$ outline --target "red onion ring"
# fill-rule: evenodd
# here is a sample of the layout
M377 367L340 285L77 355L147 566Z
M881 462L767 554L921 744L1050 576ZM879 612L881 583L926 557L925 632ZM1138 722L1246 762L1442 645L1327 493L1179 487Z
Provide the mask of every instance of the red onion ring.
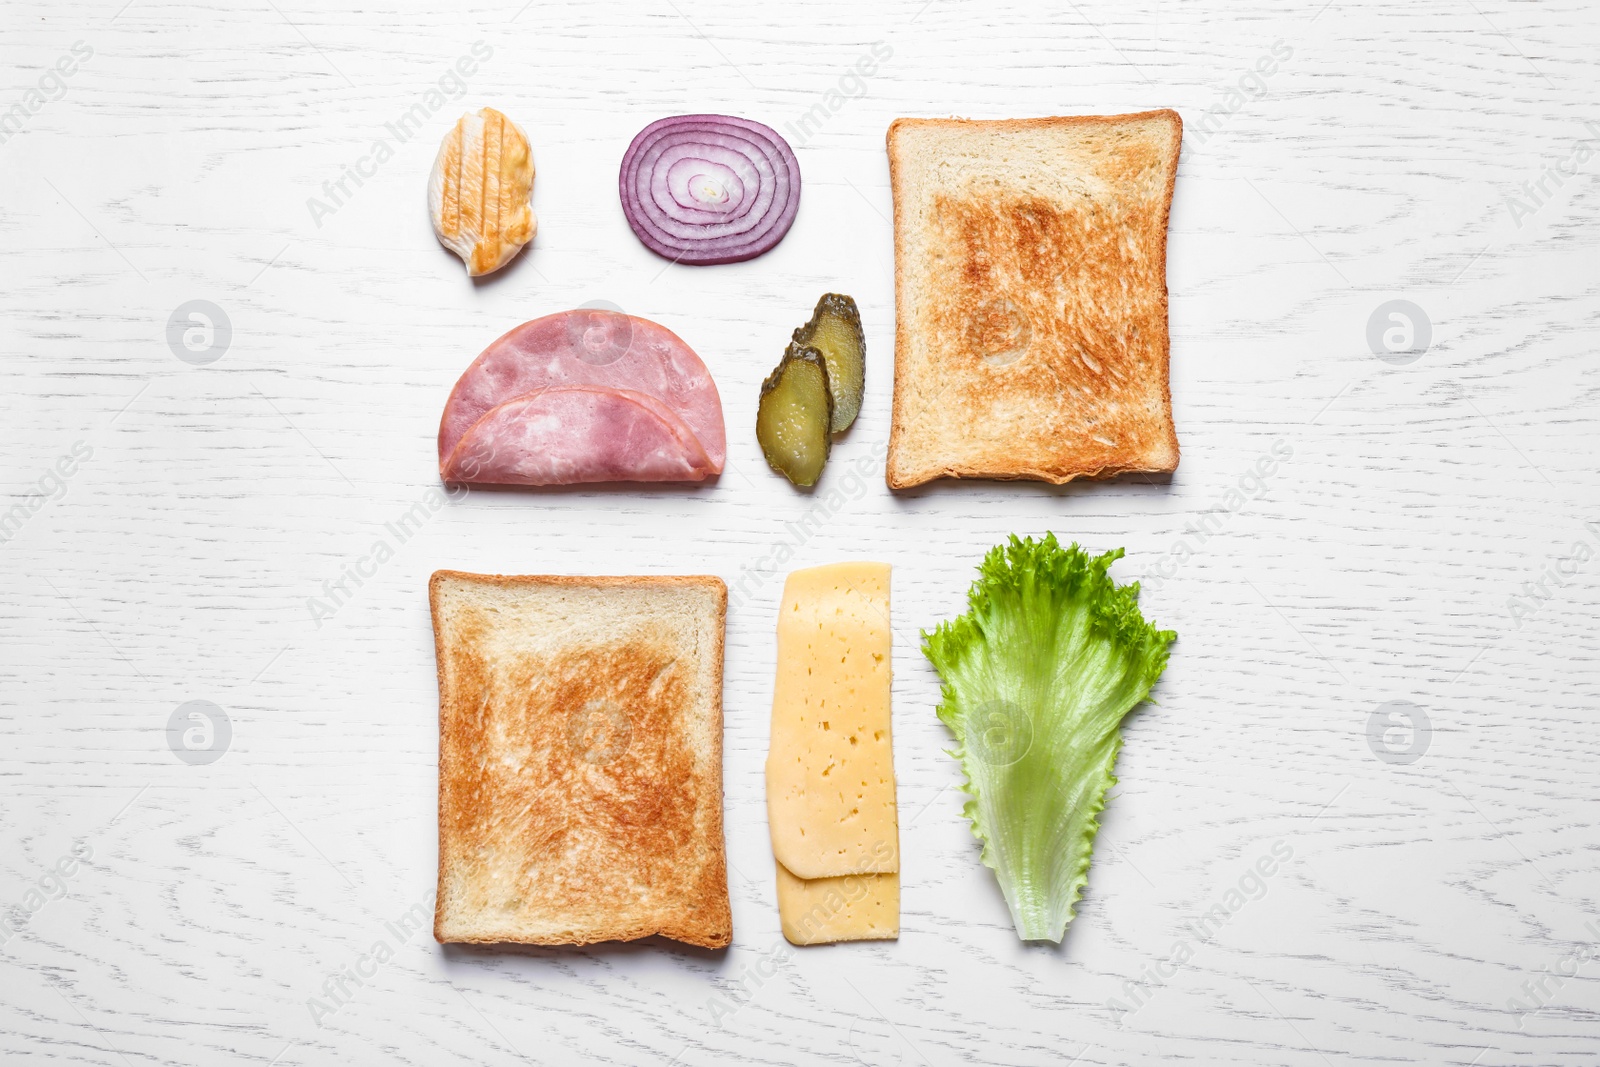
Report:
M772 128L751 120L719 115L687 115L659 119L643 129L633 140L623 158L619 177L619 192L627 222L644 245L673 262L700 265L728 263L750 259L771 249L783 239L797 214L801 182L798 163L788 143Z

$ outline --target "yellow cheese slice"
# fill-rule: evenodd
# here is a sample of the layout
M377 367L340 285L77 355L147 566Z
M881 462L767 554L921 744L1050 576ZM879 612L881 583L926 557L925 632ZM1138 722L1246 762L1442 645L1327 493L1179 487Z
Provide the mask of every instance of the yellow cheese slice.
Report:
M805 945L852 940L896 939L899 932L899 878L897 873L858 874L807 880L797 878L780 863L777 867L777 893L783 934L792 944Z
M891 638L889 608L890 570L888 564L851 562L795 571L787 578L777 626L778 652L770 747L766 770L769 823L775 858L800 880L898 871L898 830L891 739Z

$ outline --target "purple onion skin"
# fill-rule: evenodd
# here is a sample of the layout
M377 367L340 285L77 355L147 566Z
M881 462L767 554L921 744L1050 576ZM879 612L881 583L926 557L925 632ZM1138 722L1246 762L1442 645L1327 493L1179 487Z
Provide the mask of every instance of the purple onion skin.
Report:
M619 194L628 223L645 247L668 260L691 265L710 265L745 261L767 252L784 238L798 211L801 183L798 162L783 136L761 123L730 116L701 114L670 117L651 123L634 138L623 158L619 174ZM704 164L697 198L692 179L676 192L668 183L676 161L679 174L697 169L682 162L695 160ZM662 165L662 156L688 145L694 150ZM725 173L737 180L732 183L718 182L716 173ZM742 191L736 202L730 200L730 183ZM770 196L770 200L756 217L749 213ZM693 236L696 230L706 231L704 237Z

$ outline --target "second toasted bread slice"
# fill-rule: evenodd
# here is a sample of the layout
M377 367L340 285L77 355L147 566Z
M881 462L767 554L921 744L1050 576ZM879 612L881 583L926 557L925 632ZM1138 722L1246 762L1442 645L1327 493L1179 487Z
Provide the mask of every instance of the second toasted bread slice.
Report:
M659 935L705 947L727 946L732 938L722 816L722 678L726 587L717 577L510 577L438 571L430 582L440 690L439 879L435 935L441 941L579 944Z
M887 482L898 489L942 477L1034 479L1056 483L1133 471L1175 470L1180 455L1171 413L1166 273L1167 221L1182 138L1177 112L1163 110L1130 115L990 121L898 119L887 137L894 201L897 321L893 412Z

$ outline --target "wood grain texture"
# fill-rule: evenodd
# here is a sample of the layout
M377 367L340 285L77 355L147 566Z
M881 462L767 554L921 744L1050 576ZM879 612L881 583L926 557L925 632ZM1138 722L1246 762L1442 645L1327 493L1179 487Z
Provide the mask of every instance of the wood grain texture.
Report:
M64 1064L1146 1064L1580 1064L1600 1048L1600 917L1598 525L1595 225L1600 219L1595 11L1576 0L1028 3L902 0L890 4L470 3L56 4L19 0L2 8L0 116L42 83L49 98L0 149L0 372L9 401L0 439L8 510L80 443L92 453L0 547L7 596L0 610L0 914L22 929L0 946L0 1052L6 1061ZM425 580L439 566L498 573L719 573L729 584L725 778L735 944L721 955L655 943L574 950L445 948L401 925L434 880L437 707ZM1174 409L1184 460L1173 478L1069 486L940 484L892 497L882 485L894 318L885 129L897 115L996 117L1119 112L1176 107L1187 126L1169 244ZM1009 532L1043 532L1128 551L1121 576L1145 574L1199 521L1191 555L1145 591L1146 612L1181 635L1154 704L1133 716L1083 904L1061 948L1020 946L967 827L917 630L958 612L981 552ZM516 322L599 298L663 323L695 347L717 375L730 431L728 470L715 487L471 493L440 508L320 626L306 607L436 486L432 442L448 388L481 347ZM770 559L787 542L796 567L858 557L894 564L896 766L903 824L903 932L900 941L788 950L779 933L762 782L781 579ZM766 120L795 143L806 187L795 227L772 254L727 268L668 267L632 238L616 200L615 169L631 136L655 117L716 110ZM867 402L814 495L800 495L765 469L751 432L758 386L820 294L854 294L868 334ZM506 271L474 285L431 236L422 193L438 140L464 110L498 106L527 130L537 167L537 239ZM1367 350L1367 318L1391 298L1425 309L1433 344L1416 363L1393 367ZM194 298L226 309L232 345L209 366L179 361L164 340L168 315ZM226 708L233 740L220 760L191 767L167 748L168 717L190 699ZM1425 708L1432 740L1416 763L1386 764L1368 746L1369 719L1391 699ZM387 132L480 41L494 54L404 142ZM1204 939L1193 927L1280 841L1293 855ZM385 938L395 954L316 1021L307 1003ZM307 209L382 139L392 151L329 215ZM1192 952L1131 1014L1110 1008L1187 940ZM1237 507L1227 495L1278 442L1293 453ZM59 83L46 72L80 40L93 52ZM851 74L876 41L893 50L869 78ZM1249 73L1276 48L1290 51L1256 86Z

